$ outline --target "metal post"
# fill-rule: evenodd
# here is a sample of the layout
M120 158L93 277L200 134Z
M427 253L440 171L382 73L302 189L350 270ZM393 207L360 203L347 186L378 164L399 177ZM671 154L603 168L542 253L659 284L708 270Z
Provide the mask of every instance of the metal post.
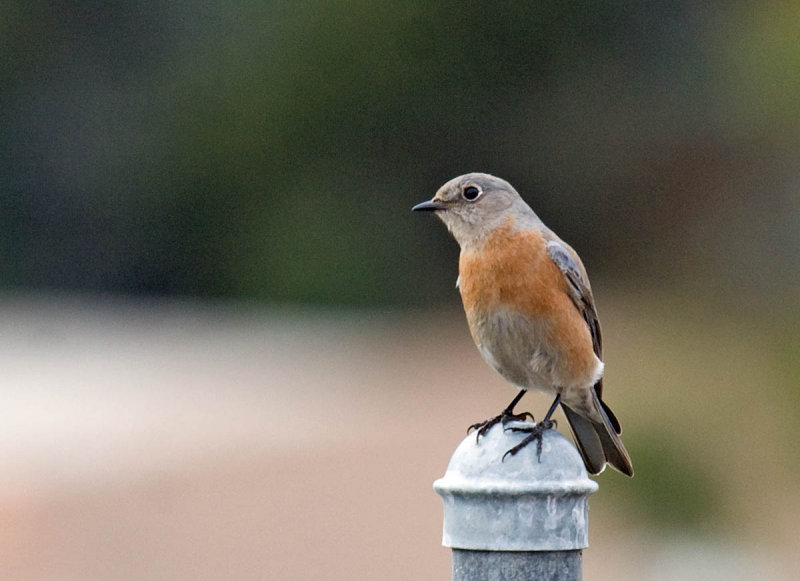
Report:
M527 434L505 430L499 423L477 442L475 434L468 435L455 451L444 476L434 483L434 489L442 497L444 505L444 524L443 545L452 548L452 581L476 581L480 580L517 581L533 579L541 581L581 581L581 550L588 546L588 496L599 487L589 478L580 455L571 442L555 430L544 431L540 458L537 458L537 444L532 443L515 455L502 460L506 451L521 441Z

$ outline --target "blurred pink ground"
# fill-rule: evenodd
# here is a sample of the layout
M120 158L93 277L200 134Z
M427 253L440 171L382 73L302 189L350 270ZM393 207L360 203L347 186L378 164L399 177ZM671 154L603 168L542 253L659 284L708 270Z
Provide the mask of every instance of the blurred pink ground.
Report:
M468 424L499 410L514 393L481 362L457 311L449 316L266 312L226 306L110 304L40 300L7 300L1 308L5 329L0 337L0 364L5 382L0 397L0 578L24 581L215 579L256 580L450 579L450 551L441 547L441 502L432 489ZM585 553L585 579L672 579L673 564L653 569L659 555L670 555L664 544L606 507L590 513L590 548ZM527 407L541 413L547 402L531 397ZM763 563L748 560L738 568L743 575ZM685 562L687 553L677 547L675 561Z

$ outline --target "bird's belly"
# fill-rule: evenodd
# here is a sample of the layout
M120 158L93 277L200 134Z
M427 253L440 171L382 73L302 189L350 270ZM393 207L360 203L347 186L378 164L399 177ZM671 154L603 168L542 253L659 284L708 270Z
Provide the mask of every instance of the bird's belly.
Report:
M522 389L533 389L549 393L593 386L602 374L603 364L590 349L566 350L553 339L560 331L549 317L528 317L509 309L494 309L491 314L477 315L470 325L475 342L487 363L509 382Z

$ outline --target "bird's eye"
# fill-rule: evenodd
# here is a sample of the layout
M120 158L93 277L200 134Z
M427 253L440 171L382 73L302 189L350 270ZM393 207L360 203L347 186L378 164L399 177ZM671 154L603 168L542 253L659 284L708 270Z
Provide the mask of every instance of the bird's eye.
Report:
M468 186L463 190L462 194L464 198L469 201L473 201L477 199L481 194L481 190L474 186Z

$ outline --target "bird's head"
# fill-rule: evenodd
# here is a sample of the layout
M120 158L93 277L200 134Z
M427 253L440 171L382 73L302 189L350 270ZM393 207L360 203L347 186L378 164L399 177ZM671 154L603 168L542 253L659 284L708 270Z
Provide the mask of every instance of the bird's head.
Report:
M498 227L507 223L512 218L534 215L514 188L506 181L491 175L482 173L469 173L450 180L441 187L432 199L414 206L412 211L432 211L443 221L462 248L477 244Z

